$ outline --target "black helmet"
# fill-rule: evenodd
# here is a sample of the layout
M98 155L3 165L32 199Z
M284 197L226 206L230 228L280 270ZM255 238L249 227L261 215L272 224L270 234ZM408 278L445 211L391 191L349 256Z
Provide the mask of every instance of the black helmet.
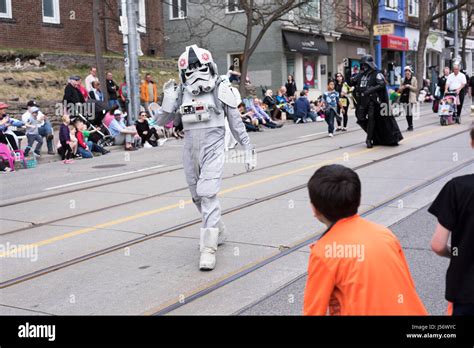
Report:
M361 66L365 64L369 66L370 68L374 70L377 69L375 62L372 56L370 55L366 55L362 57L360 63Z

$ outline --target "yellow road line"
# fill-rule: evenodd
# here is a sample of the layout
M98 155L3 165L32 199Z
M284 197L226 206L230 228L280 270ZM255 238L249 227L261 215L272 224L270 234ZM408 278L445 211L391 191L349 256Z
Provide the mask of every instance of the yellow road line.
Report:
M167 211L180 207L191 204L193 200L189 199L181 202L156 209L146 211L104 223L77 230L61 235L30 244L26 244L0 253L0 258L7 257L10 255L20 253L23 251L37 247L51 244L55 242L63 240L97 230L113 226L126 222ZM244 184L232 187L221 191L218 195L221 196L228 193L240 190L276 180L280 178L285 177L311 169L318 168L322 166L345 158L345 155L313 164L261 179ZM435 129L423 132L412 136L405 139L409 140L444 130L445 128L440 127ZM366 149L348 155L349 158L358 156L376 150L378 147L370 149Z

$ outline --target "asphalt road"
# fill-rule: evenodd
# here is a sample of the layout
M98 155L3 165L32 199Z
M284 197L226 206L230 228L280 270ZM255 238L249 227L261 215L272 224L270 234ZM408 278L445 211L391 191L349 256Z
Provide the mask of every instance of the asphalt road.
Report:
M450 260L438 256L431 251L429 244L436 225L436 219L427 212L427 207L419 210L403 220L389 227L401 243L420 297L428 311L432 315L445 315L447 308L447 303L444 299L445 275ZM304 276L280 289L275 293L241 310L239 315L301 315L303 306L303 300L306 276Z

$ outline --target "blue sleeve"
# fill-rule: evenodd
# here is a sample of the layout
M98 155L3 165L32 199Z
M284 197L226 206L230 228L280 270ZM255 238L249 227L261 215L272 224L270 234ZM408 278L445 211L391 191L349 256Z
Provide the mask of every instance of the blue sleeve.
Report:
M24 124L24 122L14 119L13 118L11 124L16 127L22 127Z

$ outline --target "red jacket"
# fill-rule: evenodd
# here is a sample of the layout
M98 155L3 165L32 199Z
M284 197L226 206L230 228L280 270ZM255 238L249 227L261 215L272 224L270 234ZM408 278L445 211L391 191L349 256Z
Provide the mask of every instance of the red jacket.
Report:
M76 137L78 141L78 145L82 148L87 148L87 144L85 142L84 138L84 134L80 131L76 131Z

